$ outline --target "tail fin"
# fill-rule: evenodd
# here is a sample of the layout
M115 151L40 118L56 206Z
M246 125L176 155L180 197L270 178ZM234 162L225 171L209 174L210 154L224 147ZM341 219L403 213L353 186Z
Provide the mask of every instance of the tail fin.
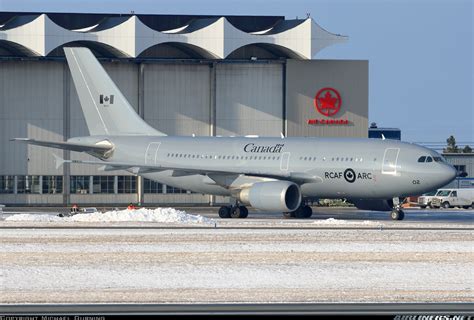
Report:
M141 118L138 115L125 98L100 64L89 49L85 48L64 48L65 53L89 131L91 135L121 135L125 134L146 135L158 135L163 136L165 134L156 130L149 125Z

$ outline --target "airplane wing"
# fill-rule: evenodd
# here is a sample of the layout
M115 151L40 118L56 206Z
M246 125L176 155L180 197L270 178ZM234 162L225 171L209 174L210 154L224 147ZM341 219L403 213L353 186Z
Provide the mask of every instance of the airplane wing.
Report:
M176 177L182 176L197 175L195 174L205 175L214 181L213 177L227 175L242 175L275 179L292 181L299 184L308 183L315 183L322 182L322 178L309 172L284 172L278 173L262 170L257 171L253 170L249 170L241 167L235 168L228 168L224 171L220 170L182 167L176 166L146 165L135 163L116 162L104 161L72 160L65 160L54 154L57 169L64 163L71 163L93 165L99 165L103 166L102 170L106 171L121 170L129 170L136 174L162 171L169 170L173 171L172 175Z

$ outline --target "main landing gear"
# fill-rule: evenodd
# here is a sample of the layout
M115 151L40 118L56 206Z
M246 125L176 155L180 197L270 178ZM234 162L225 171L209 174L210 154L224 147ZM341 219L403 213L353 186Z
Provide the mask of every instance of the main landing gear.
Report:
M393 198L393 208L390 214L390 216L392 220L403 220L405 215L403 210L401 208L401 204L399 198Z
M246 218L248 215L248 209L244 206L236 205L232 205L234 206L224 206L220 207L219 212L219 217L222 218Z
M284 212L283 214L285 218L294 218L303 219L310 218L312 215L312 209L310 206L306 205L301 205L298 209L292 212Z

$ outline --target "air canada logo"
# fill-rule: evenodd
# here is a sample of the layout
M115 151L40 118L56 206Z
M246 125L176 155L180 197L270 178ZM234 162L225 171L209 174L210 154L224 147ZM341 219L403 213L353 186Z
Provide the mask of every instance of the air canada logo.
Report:
M356 174L355 174L354 170L349 168L344 171L344 177L347 182L351 183L355 182L356 178Z
M318 91L315 97L314 102L315 106L319 113L329 117L337 114L340 109L342 104L342 100L340 95L338 91L334 89L329 87L325 87Z
M103 106L108 106L113 104L114 102L114 95L110 95L108 96L101 94L99 100L100 104L105 105Z

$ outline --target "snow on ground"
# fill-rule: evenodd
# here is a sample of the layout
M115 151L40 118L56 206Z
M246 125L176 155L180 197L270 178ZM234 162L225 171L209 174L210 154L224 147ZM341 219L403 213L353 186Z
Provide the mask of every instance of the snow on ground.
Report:
M474 273L473 238L471 230L341 230L184 228L174 229L46 229L15 229L4 229L0 234L2 265L0 272L0 302L9 303L114 303L251 302L469 302L473 301Z
M214 224L215 220L198 215L189 214L184 211L178 210L171 208L160 208L152 209L140 208L142 209L130 210L118 210L103 212L105 213L99 212L83 214L79 214L69 217L59 217L54 215L40 214L16 214L6 218L5 221L26 221L49 222L148 222L171 223L181 223L185 224L192 223Z

